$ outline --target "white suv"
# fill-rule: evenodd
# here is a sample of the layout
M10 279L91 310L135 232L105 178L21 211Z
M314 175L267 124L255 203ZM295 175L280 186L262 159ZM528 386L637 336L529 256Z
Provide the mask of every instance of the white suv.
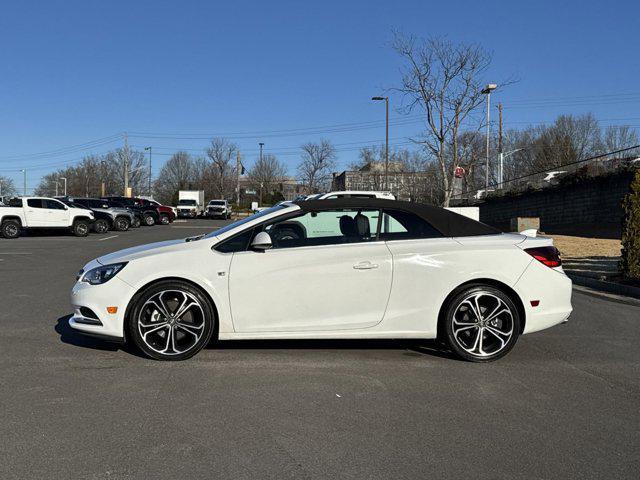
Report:
M7 206L0 207L0 235L9 239L19 237L21 230L26 229L58 228L71 230L74 235L83 237L88 235L91 225L95 219L93 212L87 209L68 206L56 199L44 197L17 197L9 200Z

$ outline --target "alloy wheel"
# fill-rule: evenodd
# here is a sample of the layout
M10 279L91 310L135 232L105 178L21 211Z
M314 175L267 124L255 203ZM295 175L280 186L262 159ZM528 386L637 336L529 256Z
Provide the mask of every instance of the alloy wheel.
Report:
M514 334L514 314L507 303L494 294L484 291L476 291L462 299L456 308L451 319L453 337L458 346L469 354L479 358L493 356L505 349Z
M159 354L168 356L179 355L187 352L197 345L205 332L205 313L203 307L195 296L182 290L162 290L148 298L140 310L137 321L137 326L140 337L148 348Z

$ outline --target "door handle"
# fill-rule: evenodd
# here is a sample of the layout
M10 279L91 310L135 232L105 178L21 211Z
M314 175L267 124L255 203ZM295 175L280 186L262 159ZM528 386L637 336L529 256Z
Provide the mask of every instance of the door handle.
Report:
M369 261L364 261L354 265L353 268L359 270L375 269L379 267L380 266Z

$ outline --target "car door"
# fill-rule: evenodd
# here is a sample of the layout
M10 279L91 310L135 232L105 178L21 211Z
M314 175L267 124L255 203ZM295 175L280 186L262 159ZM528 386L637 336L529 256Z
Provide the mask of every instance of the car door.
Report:
M46 212L47 226L56 227L65 227L71 225L69 220L70 214L68 208L63 203L53 199L43 199L44 209Z
M44 227L48 226L47 219L47 213L42 199L38 198L28 198L26 204L25 213L27 225L30 227Z
M247 250L233 253L229 275L230 306L236 332L325 332L373 327L382 320L391 288L392 272L391 254L384 242L376 240L378 213L349 210L309 212L295 218L283 220L259 227L271 235L274 248L262 252ZM360 230L353 227L359 214Z

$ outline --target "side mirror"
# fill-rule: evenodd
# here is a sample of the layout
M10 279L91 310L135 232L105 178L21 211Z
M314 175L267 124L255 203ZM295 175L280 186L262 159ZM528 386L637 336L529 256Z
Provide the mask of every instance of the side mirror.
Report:
M266 232L263 231L258 233L254 238L251 243L251 249L258 251L264 251L268 249L272 248L272 241L270 235Z

